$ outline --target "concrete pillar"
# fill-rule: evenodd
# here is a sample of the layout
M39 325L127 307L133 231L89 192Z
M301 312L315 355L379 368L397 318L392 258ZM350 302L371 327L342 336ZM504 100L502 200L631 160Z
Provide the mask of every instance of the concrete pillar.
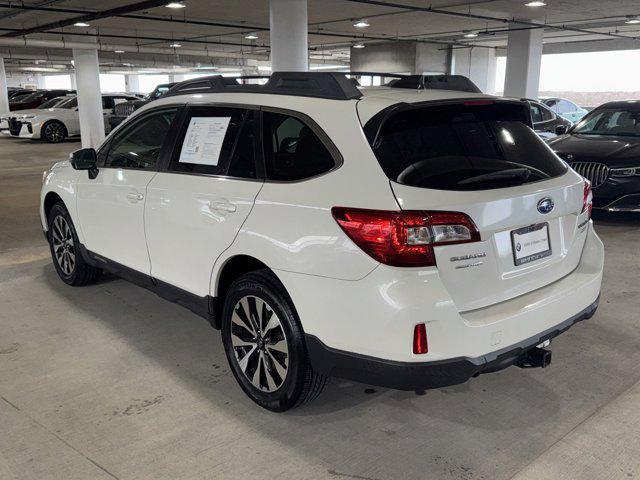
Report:
M270 39L272 71L308 71L308 29L307 0L270 0Z
M98 54L97 49L73 49L73 53L76 75L78 98L78 109L80 125L82 148L96 147L105 139L105 130L99 76L99 71Z
M70 81L72 91L77 89L77 85L75 73L71 73L70 76Z
M4 114L9 113L9 107L8 92L7 87L8 87L6 74L4 66L4 59L0 56L0 114Z
M496 70L497 63L494 49L490 48L471 47L469 48L457 48L452 50L452 73L458 75L463 75L471 79L480 89L484 93L491 94L495 94Z
M169 83L177 82L181 82L185 80L185 75L183 74L170 74L168 75L169 79Z
M139 88L139 76L136 74L126 74L125 77L125 87L127 92L139 93L140 89Z
M509 97L526 98L538 98L544 30L540 28L509 31L508 41L506 71L504 95Z

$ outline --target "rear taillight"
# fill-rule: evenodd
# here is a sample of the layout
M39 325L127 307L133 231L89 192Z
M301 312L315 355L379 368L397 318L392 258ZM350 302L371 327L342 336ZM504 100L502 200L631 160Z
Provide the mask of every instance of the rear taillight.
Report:
M352 241L373 258L387 265L403 267L414 267L435 266L436 262L433 247L444 245L480 241L480 235L473 221L466 214L453 212L395 211L385 211L339 207L332 207L332 213L335 219Z
M581 213L588 212L588 218L591 218L592 211L593 205L593 196L591 186L591 181L584 179L583 196L583 205Z

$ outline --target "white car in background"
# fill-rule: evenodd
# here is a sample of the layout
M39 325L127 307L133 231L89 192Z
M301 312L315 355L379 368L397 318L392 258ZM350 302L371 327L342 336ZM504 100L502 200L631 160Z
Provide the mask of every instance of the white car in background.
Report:
M78 110L77 96L72 96L57 104L52 108L34 110L17 114L11 116L9 128L13 136L17 136L21 138L41 139L50 143L60 143L67 138L80 135L80 124ZM115 105L137 99L134 95L127 94L103 94L102 99L105 128L107 133L110 129L108 119L113 113Z
M44 103L37 108L15 112L10 112L1 116L0 117L0 131L6 132L10 132L10 127L9 123L11 118L15 117L42 113L42 110L53 108L55 108L59 105L67 101L71 96L61 96L52 99Z

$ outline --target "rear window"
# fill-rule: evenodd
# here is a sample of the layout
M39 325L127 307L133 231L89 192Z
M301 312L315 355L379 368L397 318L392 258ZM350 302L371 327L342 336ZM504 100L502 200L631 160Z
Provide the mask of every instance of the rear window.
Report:
M566 172L566 166L528 125L530 121L527 103L470 102L465 103L415 107L403 110L391 115L379 126L377 136L367 132L374 152L388 178L398 183L410 186L444 190L480 190L520 185L559 176ZM370 122L377 123L375 117Z

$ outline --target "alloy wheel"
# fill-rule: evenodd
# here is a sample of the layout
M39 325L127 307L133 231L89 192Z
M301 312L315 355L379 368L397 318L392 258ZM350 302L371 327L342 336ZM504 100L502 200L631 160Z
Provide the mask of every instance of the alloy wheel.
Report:
M64 138L64 128L61 124L55 123L49 123L45 128L45 136L50 142L55 143L61 142Z
M62 215L57 215L54 220L51 231L53 249L56 260L60 268L65 275L70 276L74 270L76 262L76 255L72 231L67 221Z
M269 305L262 299L255 296L245 296L236 303L231 317L231 343L239 368L254 387L264 392L273 393L281 387L286 378L289 365L289 352L286 335L281 322L277 315Z

